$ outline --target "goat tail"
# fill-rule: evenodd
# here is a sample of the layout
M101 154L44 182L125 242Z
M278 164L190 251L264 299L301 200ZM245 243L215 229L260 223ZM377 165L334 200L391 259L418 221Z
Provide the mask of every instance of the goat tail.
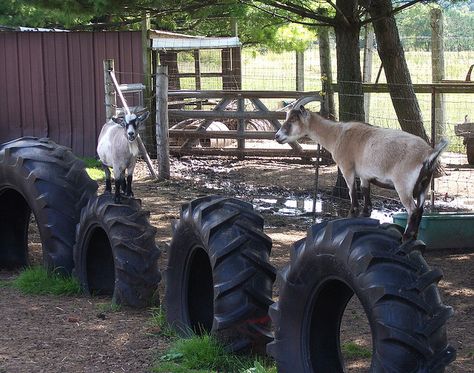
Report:
M438 159L443 150L447 147L448 141L443 138L434 148L428 156L423 162L418 178L414 186L413 193L413 197L417 199L417 207L422 207L423 203L425 199L425 195L431 181L432 177L440 177L434 174L439 171L442 167Z
M428 170L434 170L437 166L438 162L438 158L440 155L445 149L449 143L444 137L434 148L430 155L425 159L424 164Z

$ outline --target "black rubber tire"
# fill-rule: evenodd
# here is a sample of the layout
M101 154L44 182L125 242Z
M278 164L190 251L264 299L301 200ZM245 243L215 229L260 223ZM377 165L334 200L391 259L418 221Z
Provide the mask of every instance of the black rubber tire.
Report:
M474 165L474 138L467 138L466 141L466 152L467 156L468 164L473 165Z
M437 283L442 277L441 270L429 268L421 254L425 246L422 241L410 241L401 245L401 235L398 228L380 224L376 219L343 219L315 225L309 229L307 238L299 241L292 248L290 265L279 273L281 287L279 301L270 307L270 314L275 330L275 340L267 346L267 352L277 360L278 373L337 372L345 371L339 344L341 320L348 301L355 294L364 308L371 329L373 350L370 372L443 372L445 366L455 359L455 350L447 344L446 323L453 313L452 308L442 305Z
M207 196L183 205L180 219L174 228L174 234L169 248L167 268L165 273L166 285L165 306L167 314L167 320L182 336L188 336L192 332L199 333L206 332L211 333L224 343L228 350L239 352L247 351L264 352L266 343L271 340L270 323L268 308L272 302L272 288L276 273L274 267L268 263L272 244L270 238L263 233L263 217L254 211L252 205L234 198Z
M46 268L65 274L70 274L73 267L73 247L75 240L75 229L82 208L91 196L96 195L97 183L89 178L85 170L84 163L73 154L69 148L59 145L48 139L39 139L32 137L24 137L0 145L0 268L15 269L28 266L28 229L30 214L34 214L37 223L42 245L43 263Z
M156 228L149 224L149 212L141 210L141 201L137 199L124 197L119 205L114 202L114 196L110 194L105 194L91 199L82 211L80 221L77 226L76 241L74 248L74 257L75 267L73 273L78 279L84 292L89 295L112 295L112 302L117 304L140 308L159 305L158 287L161 277L157 263L160 253L155 243Z

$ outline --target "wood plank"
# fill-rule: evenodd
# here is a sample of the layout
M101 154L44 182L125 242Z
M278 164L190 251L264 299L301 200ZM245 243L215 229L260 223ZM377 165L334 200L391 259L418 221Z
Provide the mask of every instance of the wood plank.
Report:
M22 129L22 136L34 136L34 117L32 109L33 103L33 95L31 83L32 82L31 69L31 61L30 38L31 33L18 33L18 40L19 48L18 52L19 60L18 59L19 71L20 95L21 97L19 114L21 115Z
M185 118L208 119L266 119L270 120L275 119L286 119L286 112L277 112L271 111L267 112L257 111L248 111L244 112L230 111L207 111L191 110L169 109L169 114L170 118Z
M70 69L68 50L69 37L68 33L53 33L55 41L55 51L57 90L58 129L59 127L58 139L59 143L72 148L72 140L71 136L72 130L71 95L71 91L69 75L70 74L69 67Z
M198 132L195 130L177 130L169 130L169 136L173 138L180 138L203 139L208 139L212 138L221 139L254 139L269 140L273 140L276 132L268 131L246 131L243 133L234 130L224 131L212 131Z
M217 98L230 97L235 99L240 98L273 98L277 99L282 98L293 98L295 99L308 96L314 97L315 100L322 101L322 98L318 91L298 92L300 91L261 91L235 90L231 91L215 90L196 91L188 90L169 90L169 96L175 98Z
M56 46L55 33L43 33L43 55L45 90L46 111L48 122L48 132L47 136L51 138L54 142L60 143L60 123L59 114L58 95L59 97L57 86L58 88L57 72L59 67L56 63Z
M267 157L291 157L314 158L318 155L317 150L304 150L301 152L297 152L292 149L260 149L248 148L240 150L236 148L193 148L185 149L174 146L169 148L172 155L177 155L181 156L186 155L193 155L202 156L206 155L213 156L235 156L237 157L243 154L244 156Z
M18 38L18 33L14 32L2 33L5 37L5 45L6 55L5 62L6 84L5 88L7 89L9 95L6 95L7 103L6 111L8 116L8 120L7 127L8 131L7 138L1 140L1 142L14 139L25 135L23 131L22 100L20 84L20 72L21 66L19 60L19 46L20 42Z
M71 146L74 153L80 156L84 155L83 148L83 144L81 140L82 136L81 132L83 131L84 115L82 105L82 73L80 55L81 38L80 37L80 33L71 33L69 36L68 50L69 62L69 71L71 110L72 123L70 137L71 135Z
M32 107L28 108L33 114L33 135L39 137L46 137L49 135L48 126L48 122L46 113L45 90L45 85L48 85L44 78L43 59L43 52L42 33L34 32L30 34L30 54L31 58L30 62L31 79Z
M457 82L445 82L439 83L413 84L413 86L415 93L432 93L433 88L440 93L474 93L474 83L467 83L463 81ZM362 88L365 93L389 93L389 89L387 84L383 83L362 83ZM331 85L335 92L338 92L338 87L337 83Z

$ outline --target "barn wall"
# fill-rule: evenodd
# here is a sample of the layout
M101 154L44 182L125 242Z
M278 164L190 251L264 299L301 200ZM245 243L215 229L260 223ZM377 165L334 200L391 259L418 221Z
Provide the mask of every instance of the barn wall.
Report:
M0 32L0 143L24 136L48 137L60 144L70 147L77 156L94 156L99 132L105 118L103 71L103 59L110 58L114 59L119 83L139 83L143 79L141 32Z

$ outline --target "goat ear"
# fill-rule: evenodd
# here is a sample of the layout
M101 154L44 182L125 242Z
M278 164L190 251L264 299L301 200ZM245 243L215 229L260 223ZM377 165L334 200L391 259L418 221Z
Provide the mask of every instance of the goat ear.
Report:
M149 111L145 111L144 113L139 116L138 116L137 120L140 122L143 122L147 120L150 114L150 112Z
M300 105L299 110L302 117L305 118L308 116L308 111L305 109L303 105Z
M111 117L112 121L119 125L124 126L125 122L124 118L122 117Z

